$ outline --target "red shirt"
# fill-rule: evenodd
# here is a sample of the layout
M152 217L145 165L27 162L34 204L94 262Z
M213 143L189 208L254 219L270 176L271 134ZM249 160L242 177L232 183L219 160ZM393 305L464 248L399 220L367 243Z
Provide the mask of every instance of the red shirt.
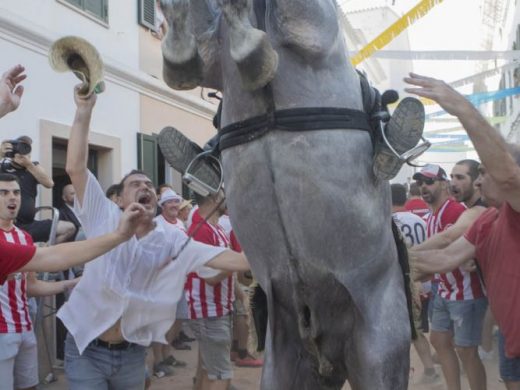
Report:
M0 240L0 286L4 283L8 275L17 271L29 262L35 254L36 247L32 246L28 246L10 243Z
M479 217L465 234L465 238L475 246L477 261L482 271L489 301L490 307L505 338L505 349L507 357L520 357L520 213L512 209L508 203L504 203L500 209L490 208Z
M424 218L431 211L427 203L423 200L419 198L412 198L407 201L404 206L405 209L419 216L419 217Z
M439 285L438 294L443 298L453 301L471 300L481 298L485 296L484 290L477 272L467 272L459 267L450 272L438 274ZM427 222L427 231L428 237L445 230L454 224L465 210L465 206L451 199L447 199L444 203L437 211L429 216Z
M185 286L186 295L188 303L190 319L217 317L227 315L231 312L234 299L234 294L233 275L230 276L213 286L209 285L205 280L196 273L192 272L188 276ZM192 222L187 234L193 234L193 239L206 244L219 247L229 247L229 241L223 228L219 225L215 226L203 221L198 209L193 215Z
M237 252L242 252L242 249L235 235L233 229L230 234L230 245L231 249Z
M0 333L20 333L32 330L32 325L29 314L27 297L26 293L27 289L27 276L25 272L17 272L11 274L7 281L0 286ZM30 248L34 248L31 236L26 232L16 227L13 227L8 231L0 229L0 241L25 246Z

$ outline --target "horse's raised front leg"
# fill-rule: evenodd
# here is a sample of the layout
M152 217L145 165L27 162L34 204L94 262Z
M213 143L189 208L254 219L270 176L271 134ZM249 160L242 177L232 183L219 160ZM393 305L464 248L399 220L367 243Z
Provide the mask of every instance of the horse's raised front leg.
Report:
M229 30L230 50L231 58L236 62L241 78L243 88L250 91L253 91L263 87L273 79L278 65L278 56L272 47L265 32L259 30L253 27L249 18L251 11L251 0L218 0L227 23Z
M339 27L337 14L338 10L334 0L266 0L270 9L269 16L270 30L276 35L276 39L280 42L282 46L288 46L305 56L318 57L323 57L328 53L337 41L339 34Z
M203 80L203 70L204 64L199 54L195 36L189 31L189 24L190 0L161 0L161 7L168 24L168 31L162 43L163 63L163 78L167 85L176 90L183 90L192 89L200 85Z

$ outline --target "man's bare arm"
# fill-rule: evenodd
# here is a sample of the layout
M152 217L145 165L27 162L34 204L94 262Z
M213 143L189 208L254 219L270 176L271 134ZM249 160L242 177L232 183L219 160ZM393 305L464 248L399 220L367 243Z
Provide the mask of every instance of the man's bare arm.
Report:
M455 224L442 232L436 234L419 244L410 249L414 251L423 250L443 249L462 236L473 223L487 208L480 206L476 206L472 208L465 210L458 219Z
M13 160L20 165L24 166L29 173L42 185L47 188L53 188L54 184L52 179L39 164L35 164L31 161L29 156L24 156L16 154Z
M66 243L48 247L37 248L34 256L25 266L21 268L21 271L35 271L40 272L44 271L53 272L62 270L83 264L100 256L114 248L134 235L138 219L144 212L144 208L140 205L136 203L132 203L125 211L122 216L118 227L115 231L102 236L82 241Z
M475 247L467 240L462 236L446 248L437 250L415 251L410 251L409 254L411 267L413 267L416 275L417 275L416 280L422 280L423 276L435 273L443 273L448 272L458 267L467 261L475 257Z
M444 110L458 118L467 132L480 158L486 169L496 183L505 199L515 210L520 212L520 168L509 152L505 140L497 130L490 125L487 121L467 99L443 81L411 73L409 77L405 78L405 82L414 85L420 88L405 88L407 92L431 99L437 102Z
M96 95L92 94L86 98L82 98L78 96L78 92L79 86L76 86L74 92L74 99L77 107L68 143L66 166L66 172L70 177L80 204L82 204L88 176L87 166L88 154L88 140L89 130L93 108L96 101Z
M50 296L55 295L60 293L64 293L69 290L76 285L80 278L70 280L54 281L46 281L38 280L33 272L30 272L27 279L27 295L30 297L35 297Z
M248 271L250 268L249 264L244 254L240 253L231 250L227 250L212 258L206 265L212 268L218 269L224 271L234 272L243 271Z

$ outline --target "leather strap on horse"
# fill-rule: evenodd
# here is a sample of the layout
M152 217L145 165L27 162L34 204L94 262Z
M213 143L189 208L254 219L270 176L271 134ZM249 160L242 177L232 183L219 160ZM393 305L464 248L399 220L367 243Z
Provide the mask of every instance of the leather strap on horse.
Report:
M408 252L406 245L399 229L392 218L391 226L392 224L392 230L397 249L398 259L403 277L404 285L404 289L409 316L412 341L417 339L417 330L415 326L413 311L412 283L414 283L412 279L411 280Z
M296 131L306 131L328 129L346 129L361 130L371 132L372 130L369 120L369 116L365 113L359 110L344 108L333 108L325 107L311 108L300 108L277 110L270 114L261 115L228 125L220 130L219 135L219 149L223 150L227 148L249 142L261 137L271 130Z

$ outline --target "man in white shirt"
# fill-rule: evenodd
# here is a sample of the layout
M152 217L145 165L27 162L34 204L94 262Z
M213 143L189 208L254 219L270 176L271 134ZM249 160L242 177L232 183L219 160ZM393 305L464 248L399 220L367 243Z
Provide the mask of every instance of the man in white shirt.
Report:
M128 242L94 261L84 269L83 277L58 315L69 331L65 351L65 371L70 387L77 390L105 388L131 390L144 389L145 371L145 348L154 341L166 343L165 335L175 319L175 307L182 293L186 275L204 265L230 271L242 270L250 268L244 255L222 248L211 247L194 241L186 243L187 237L179 228L161 226L154 221L157 207L157 198L153 184L144 172L132 171L122 179L117 204L107 199L95 177L87 169L89 125L96 98L95 93L86 98L79 98L76 87L75 100L77 109L69 141L66 168L76 192L75 209L88 238L98 236L114 226L123 209L132 202L139 202L145 209L135 235Z
M417 281L417 288L420 293L420 318L414 318L417 331L417 338L412 342L424 367L424 371L419 381L420 384L434 383L440 380L440 376L435 370L431 352L430 344L424 334L429 332L428 312L428 308L431 292L431 282L421 283ZM392 215L393 219L400 231L408 247L412 247L418 245L426 239L426 222L420 217L410 211L406 210L405 205L407 200L406 189L403 184L391 184L392 204ZM419 299L416 304L419 305Z

